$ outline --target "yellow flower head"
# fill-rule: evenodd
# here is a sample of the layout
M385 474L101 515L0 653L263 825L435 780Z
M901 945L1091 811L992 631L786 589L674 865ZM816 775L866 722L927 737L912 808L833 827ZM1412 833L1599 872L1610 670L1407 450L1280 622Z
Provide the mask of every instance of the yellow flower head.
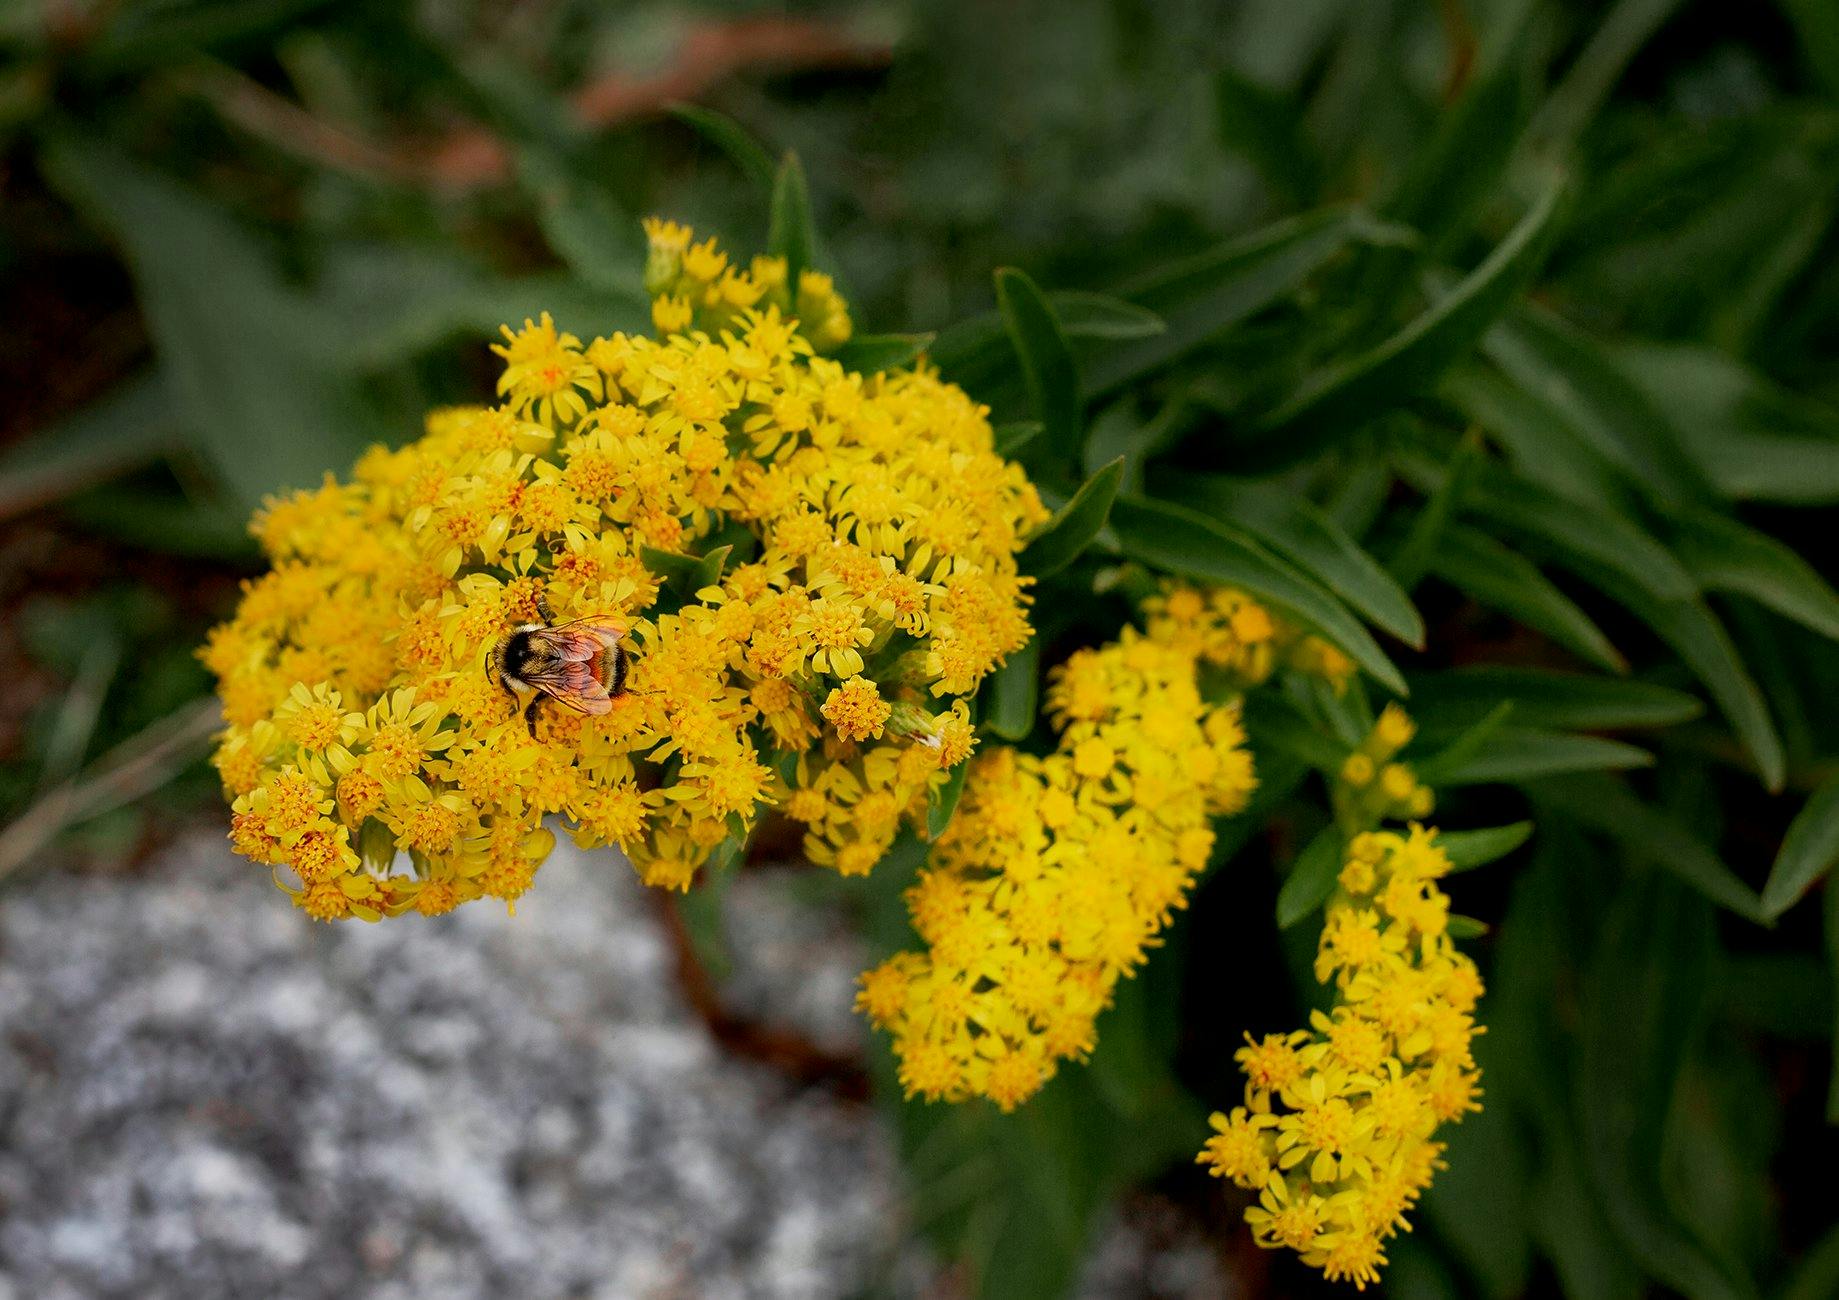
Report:
M232 842L246 857L276 867L300 907L319 919L441 913L480 896L517 899L554 841L541 819L556 813L580 845L620 845L647 881L682 889L719 843L747 833L762 805L782 800L805 821L811 856L849 875L867 871L973 747L965 696L1032 635L1016 555L1047 513L1021 469L997 457L986 410L923 366L862 376L821 355L848 337L848 310L827 278L810 271L788 286L783 262L761 258L746 269L681 225L651 220L647 269L659 338L620 334L583 341L545 315L503 332L498 407L434 411L421 438L398 450L371 449L350 476L268 502L254 528L273 564L200 653L218 679L228 725L215 760L233 802ZM630 688L599 715L542 703L533 729L487 662L501 636L548 613L625 628ZM999 1071L1017 1096L1030 1085L1030 1060L1017 1057Z

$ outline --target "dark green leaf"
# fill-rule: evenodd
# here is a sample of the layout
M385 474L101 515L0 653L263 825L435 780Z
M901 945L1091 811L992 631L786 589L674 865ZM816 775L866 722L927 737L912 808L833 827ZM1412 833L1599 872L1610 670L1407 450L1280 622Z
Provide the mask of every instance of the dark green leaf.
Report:
M1509 700L1497 704L1462 733L1437 752L1425 757L1413 759L1412 767L1423 782L1434 787L1443 784L1452 775L1472 762L1494 734L1502 729L1513 712L1513 705Z
M1839 1293L1839 1225L1834 1225L1797 1264L1780 1300L1828 1300ZM1839 65L1834 70L1835 83L1839 85ZM1800 0L1812 9L1814 0ZM1835 63L1839 64L1839 50L1835 50Z
M1672 543L1686 566L1705 588L1742 594L1826 637L1839 639L1839 593L1789 546L1729 518L1701 510L1678 520Z
M1466 871L1486 865L1508 855L1521 846L1532 834L1535 825L1530 821L1521 821L1498 827L1466 831L1438 831L1437 842L1447 855L1453 871Z
M1028 543L1017 561L1022 572L1038 579L1052 576L1076 560L1105 526L1122 478L1123 460L1119 458L1098 470L1082 484L1077 492Z
M1515 783L1559 773L1627 769L1651 766L1654 760L1649 752L1616 740L1520 727L1502 727L1479 744L1474 752L1458 763L1439 763L1433 770L1419 769L1419 775L1426 783L1438 788L1489 783Z
M795 293L801 272L813 267L815 252L814 220L804 172L796 154L788 151L779 166L772 192L768 246L769 255L785 258L787 266L787 284Z
M1739 362L1711 348L1686 345L1646 345L1621 349L1618 356L1626 371L1667 416L1702 472L1725 496L1815 504L1839 500L1839 413L1820 403L1785 392Z
M147 464L182 445L182 436L165 380L156 373L127 381L100 400L50 428L26 436L0 452L0 520L38 508Z
M1468 726L1504 700L1514 703L1516 723L1544 728L1585 730L1669 726L1691 720L1704 712L1701 702L1691 695L1645 682L1525 668L1482 665L1439 673L1408 676L1412 691L1412 713L1422 726Z
M1165 495L1206 514L1226 517L1295 563L1374 624L1416 648L1423 648L1423 622L1403 589L1341 526L1307 500L1265 484L1208 474L1170 474Z
M1787 911L1839 861L1839 775L1828 779L1810 797L1790 825L1762 894L1764 915L1773 918Z
M1126 300L1094 292L1075 290L1060 290L1046 295L1066 335L1070 338L1116 341L1150 338L1166 332L1166 323L1156 313Z
M993 431L995 452L1006 459L1013 459L1025 449L1044 432L1044 427L1039 421L1018 421L999 426Z
M1489 474L1470 497L1474 512L1482 519L1534 539L1552 550L1560 560L1583 563L1593 571L1609 571L1657 601L1690 601L1698 592L1693 577L1668 550L1647 533L1618 514L1563 497L1531 483L1512 480L1499 473Z
M1461 439L1442 480L1413 520L1404 540L1390 558L1387 566L1392 577L1403 591L1413 591L1426 574L1456 511L1462 502L1479 468L1483 454L1480 436L1472 431Z
M1360 623L1332 595L1244 533L1178 506L1123 496L1114 504L1110 522L1126 553L1154 567L1198 579L1239 586L1328 638L1384 685L1402 694L1403 678Z
M1329 826L1320 831L1302 852L1279 891L1276 907L1276 917L1279 929L1288 929L1320 908L1334 891L1343 863L1343 839L1337 827Z
M301 297L288 290L250 237L202 199L100 145L64 140L43 154L46 171L76 205L121 242L135 277L137 290L180 417L246 508L277 488L314 486L327 470L343 470L382 433L356 374L339 366L333 334Z
M1481 604L1511 616L1587 660L1616 673L1626 672L1626 663L1592 620L1532 563L1480 531L1455 526L1445 533L1444 542L1431 558L1431 571Z
M914 334L856 335L839 347L831 356L847 370L868 374L897 369L910 365L922 355L935 337L932 333Z
M1721 623L1699 599L1668 599L1657 597L1650 584L1633 581L1625 564L1612 569L1578 552L1560 558L1562 563L1618 601L1669 645L1708 688L1755 761L1761 778L1770 789L1779 789L1785 776L1785 754L1761 694Z
M1829 881L1824 891L1824 928L1827 957L1833 976L1835 1008L1839 1008L1839 887ZM1833 1061L1829 1083L1827 1114L1828 1124L1839 1124L1839 1010L1835 1011Z
M1319 158L1304 128L1301 106L1293 96L1265 85L1230 67L1214 73L1214 107L1220 140L1227 150L1243 156L1279 196L1298 206L1312 200L1319 186Z
M1537 393L1579 438L1659 499L1677 505L1705 498L1709 489L1692 460L1681 450L1679 435L1665 415L1599 344L1551 314L1523 305L1494 326L1485 339L1486 353L1519 384Z
M1235 465L1248 470L1294 463L1363 427L1376 414L1431 388L1444 369L1466 354L1519 293L1543 259L1554 226L1561 186L1555 181L1546 185L1527 214L1486 260L1408 327L1369 351L1318 373L1260 423L1254 435L1237 448Z
M1761 899L1701 840L1669 816L1636 798L1618 779L1600 775L1555 776L1542 781L1533 789L1536 796L1578 823L1616 839L1632 854L1652 861L1670 871L1717 904L1748 920L1763 920Z
M996 294L1007 334L1020 362L1034 414L1044 428L1047 452L1054 458L1070 461L1077 459L1082 429L1079 381L1075 364L1057 315L1028 276L1016 268L1004 268L995 273Z
M1105 395L1181 358L1295 290L1315 271L1355 238L1357 220L1345 210L1333 209L1302 215L1255 232L1197 256L1158 270L1153 276L1125 288L1122 295L1159 315L1168 324L1165 332L1130 345L1109 348L1090 359L1085 376L1089 398Z
M1256 753L1273 751L1285 754L1327 774L1338 773L1349 752L1348 746L1314 726L1284 695L1274 691L1257 691L1246 694L1243 704L1244 722Z
M950 773L944 785L934 794L928 810L927 823L928 838L935 841L944 833L951 821L961 797L971 765L970 761L961 761Z
M1702 902L1651 872L1626 883L1603 928L1580 1003L1583 1014L1578 1110L1588 1171L1618 1236L1644 1267L1676 1289L1704 1300L1751 1300L1757 1288L1733 1263L1715 1257L1670 1210L1661 1181L1666 1124L1684 1058L1702 1014L1716 952L1711 913Z
M672 115L687 124L726 153L763 195L772 195L777 169L769 151L751 132L730 117L702 106L683 102L674 102L666 107Z
M1032 731L1036 720L1041 652L1038 634L1021 650L1010 656L1009 660L990 677L982 693L986 701L984 725L991 733L1007 741L1020 741Z

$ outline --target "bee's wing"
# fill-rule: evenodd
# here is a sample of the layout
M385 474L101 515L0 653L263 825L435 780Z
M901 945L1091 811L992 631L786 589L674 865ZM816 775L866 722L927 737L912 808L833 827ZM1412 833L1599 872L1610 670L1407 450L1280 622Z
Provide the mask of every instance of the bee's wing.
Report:
M604 685L595 675L593 662L586 660L557 660L524 670L523 677L530 685L575 711L596 716L605 714L612 709L612 701Z
M625 630L621 625L594 619L581 619L567 624L539 630L533 634L540 639L553 656L567 662L591 662L604 651L617 644Z

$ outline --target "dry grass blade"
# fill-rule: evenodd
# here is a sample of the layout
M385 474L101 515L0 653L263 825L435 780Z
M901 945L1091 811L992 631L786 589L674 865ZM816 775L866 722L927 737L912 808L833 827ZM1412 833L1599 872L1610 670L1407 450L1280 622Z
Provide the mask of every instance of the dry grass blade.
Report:
M178 775L190 761L204 753L209 736L222 724L217 699L203 697L157 721L100 757L75 777L46 794L0 834L0 882L32 860L64 830L151 793Z

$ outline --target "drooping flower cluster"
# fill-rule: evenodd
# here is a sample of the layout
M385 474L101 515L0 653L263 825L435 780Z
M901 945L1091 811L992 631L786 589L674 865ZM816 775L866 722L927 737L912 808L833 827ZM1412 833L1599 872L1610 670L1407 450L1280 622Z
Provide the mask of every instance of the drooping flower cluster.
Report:
M1406 1217L1440 1166L1443 1145L1433 1139L1438 1127L1479 1108L1479 1078L1471 1050L1482 983L1474 963L1455 948L1448 932L1449 899L1434 883L1451 868L1432 831L1415 824L1406 832L1366 831L1351 839L1319 944L1315 976L1337 990L1334 1008L1311 1015L1311 1028L1251 1041L1236 1054L1246 1078L1245 1104L1210 1119L1214 1132L1197 1159L1215 1173L1259 1195L1245 1216L1260 1246L1292 1249L1330 1280L1349 1280L1363 1290L1386 1262L1385 1241L1408 1224Z
M788 292L784 262L764 257L743 271L682 227L653 221L648 275L660 337L575 338L543 320L506 333L498 407L435 412L424 437L399 450L371 449L349 479L272 501L253 526L273 564L201 653L218 678L228 726L214 760L233 801L233 844L254 861L291 869L295 902L319 919L441 912L481 895L516 900L554 842L541 819L559 813L581 845L620 844L648 882L681 889L717 846L745 835L762 803L776 800L806 823L813 855L846 873L865 872L973 745L965 697L1031 635L1015 555L1046 513L1020 468L997 457L985 409L923 367L864 376L820 354L849 336L849 314L825 278L808 273ZM560 621L590 617L629 628L630 690L601 718L546 705L534 735L486 665L500 636L548 610Z
M1213 847L1210 816L1241 810L1256 784L1236 702L1209 706L1199 690L1196 658L1187 647L1127 628L1118 641L1076 653L1052 675L1047 705L1059 741L1046 758L998 747L975 761L955 817L907 900L925 951L901 953L864 976L858 1004L878 1026L892 1031L904 1089L927 1099L990 1098L1007 1111L1039 1091L1064 1059L1084 1056L1094 1045L1094 1022L1186 896Z

